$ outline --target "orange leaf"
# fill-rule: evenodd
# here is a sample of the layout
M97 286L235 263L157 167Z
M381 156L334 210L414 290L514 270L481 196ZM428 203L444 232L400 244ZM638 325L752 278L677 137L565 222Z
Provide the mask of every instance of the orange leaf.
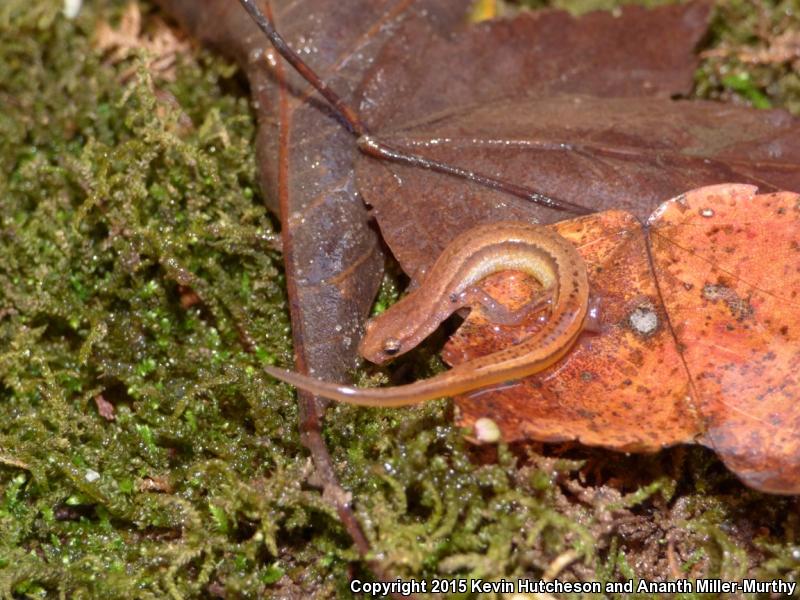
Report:
M677 443L698 441L715 449L729 468L754 488L777 493L800 493L800 309L800 196L787 192L758 196L752 186L727 184L697 189L661 205L645 228L628 212L611 211L553 225L561 234L575 243L586 261L593 293L600 305L599 333L585 332L567 357L544 372L509 384L457 397L461 424L472 427L481 416L495 420L507 442L531 438L543 441L573 440L624 451L651 451ZM533 319L514 327L495 326L479 306L469 316L444 349L445 361L455 364L498 350L525 337L537 325ZM515 309L540 290L523 275L505 272L484 281L483 288L498 300Z
M729 468L750 485L761 490L780 493L800 493L800 297L800 195L787 192L757 195L755 186L721 185L698 189L664 204L650 221L655 270L675 333L707 428L702 442L714 448Z
M600 304L601 333L583 333L568 357L544 372L501 387L461 396L457 399L463 424L470 426L480 417L490 417L497 423L507 441L529 438L545 441L579 440L584 443L629 451L653 451L667 445L693 440L701 431L700 422L687 401L689 386L674 340L668 329L648 261L644 235L640 223L631 215L621 211L610 211L551 226L577 245L590 271L590 285ZM452 364L492 352L514 340L514 328L496 328L479 308L475 308L446 346L444 358ZM487 293L497 293L487 286Z

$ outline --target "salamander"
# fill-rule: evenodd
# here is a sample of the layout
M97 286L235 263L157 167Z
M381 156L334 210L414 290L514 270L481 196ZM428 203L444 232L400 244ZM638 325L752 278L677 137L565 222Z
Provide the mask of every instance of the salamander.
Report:
M403 385L380 388L362 388L325 381L303 374L270 366L263 367L269 375L317 395L357 405L391 407L409 405L436 398L455 395L540 372L558 361L571 349L584 327L589 309L589 283L586 265L575 247L559 234L543 226L517 222L497 222L478 226L459 235L447 246L424 276L420 285L383 313L370 321L359 351L367 359L379 363L410 350L437 328L439 324L454 312L478 301L486 305L475 285L490 274L505 270L522 271L536 278L549 295L549 316L538 331L520 343L463 363L433 377ZM488 306L490 318L496 308L499 321L508 317L500 314L507 309Z

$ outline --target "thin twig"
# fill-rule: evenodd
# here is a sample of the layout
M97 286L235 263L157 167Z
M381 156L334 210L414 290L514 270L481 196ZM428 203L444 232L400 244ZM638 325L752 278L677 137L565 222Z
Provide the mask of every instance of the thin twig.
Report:
M256 5L254 0L240 0L241 4L268 39L279 54L309 83L323 96L346 123L353 133L357 136L367 135L367 130L361 122L354 109L344 102L341 97L324 82L311 67L306 64L291 48L282 36L277 32L272 23Z

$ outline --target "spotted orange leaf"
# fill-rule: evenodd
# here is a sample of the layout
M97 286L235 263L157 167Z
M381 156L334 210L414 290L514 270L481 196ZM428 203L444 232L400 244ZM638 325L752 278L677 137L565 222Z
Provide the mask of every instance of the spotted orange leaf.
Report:
M729 467L752 487L776 493L800 493L800 386L797 375L800 368L800 196L787 192L757 196L753 186L725 184L698 189L663 204L644 226L628 212L610 211L551 226L576 245L586 261L600 316L597 332L585 332L564 360L534 376L457 398L461 423L471 428L481 416L494 419L506 440L535 439L545 441L579 440L583 443L628 451L652 451L668 445L695 441L714 448ZM451 365L492 352L529 334L535 322L507 328L493 325L481 308L475 308L445 348L444 357ZM484 281L485 291L514 308L539 290L521 274L503 273Z
M758 195L754 186L724 185L699 189L664 204L651 219L651 235L655 272L698 407L706 425L702 442L714 448L728 467L751 486L769 492L800 493L800 279L800 195L786 192Z

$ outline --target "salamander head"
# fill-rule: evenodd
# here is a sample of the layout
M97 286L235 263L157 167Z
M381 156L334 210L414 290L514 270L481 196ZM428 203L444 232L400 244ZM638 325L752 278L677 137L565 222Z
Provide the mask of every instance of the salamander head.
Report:
M395 331L395 327L389 327L390 323L379 316L367 322L365 334L359 345L359 355L374 363L381 364L410 350L412 346L404 347L402 331Z

